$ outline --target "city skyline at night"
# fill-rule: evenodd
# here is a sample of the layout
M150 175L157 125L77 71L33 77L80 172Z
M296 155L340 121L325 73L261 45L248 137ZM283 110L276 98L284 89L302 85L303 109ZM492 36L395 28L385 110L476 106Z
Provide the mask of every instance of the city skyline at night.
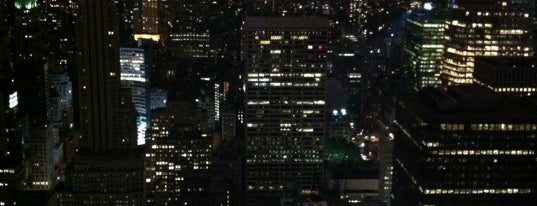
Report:
M224 0L0 0L0 206L60 206L83 205L157 206L173 205L226 206L419 206L501 205L530 206L537 202L536 154L537 116L537 60L535 56L537 24L536 2L532 0L375 0Z

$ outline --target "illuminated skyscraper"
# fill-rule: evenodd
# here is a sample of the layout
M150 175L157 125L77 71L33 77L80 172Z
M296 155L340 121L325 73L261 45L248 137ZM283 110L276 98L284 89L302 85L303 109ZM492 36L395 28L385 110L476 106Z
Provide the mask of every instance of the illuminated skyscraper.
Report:
M145 54L144 49L134 48L120 48L121 79L121 86L124 88L129 88L131 91L133 103L138 114L137 121L137 129L138 133L137 144L140 145L145 144L145 136L148 120L149 94L149 88L148 67L145 61Z
M444 19L435 11L423 11L419 12L415 12L407 19L405 27L405 41L403 49L403 55L405 59L405 63L409 70L413 84L414 88L422 88L428 86L436 86L440 85L440 71L442 67L442 56L444 49Z
M449 14L445 26L446 40L443 58L443 67L441 73L441 79L444 84L467 84L473 82L474 63L476 57L492 57L496 56L509 57L530 57L534 55L534 48L532 47L533 35L531 30L532 26L532 21L534 13L532 8L535 3L531 0L505 0L501 1L491 0L461 0L452 2L449 9Z
M262 197L271 194L279 194L286 185L296 185L304 193L314 193L320 186L322 174L322 142L325 135L325 91L326 47L328 35L328 20L320 17L247 17L243 29L243 44L242 53L247 75L245 93L246 151L246 197L247 205L252 205Z

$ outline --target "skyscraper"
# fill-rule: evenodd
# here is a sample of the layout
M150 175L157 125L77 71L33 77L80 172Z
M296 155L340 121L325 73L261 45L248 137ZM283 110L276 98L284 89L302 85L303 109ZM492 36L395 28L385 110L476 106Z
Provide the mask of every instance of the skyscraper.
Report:
M442 67L442 60L444 36L444 22L445 20L438 11L419 11L411 14L411 16L407 19L405 27L405 41L402 53L405 59L405 63L408 68L411 75L412 75L411 79L414 87L420 89L427 86L436 86L440 85L440 71Z
M149 94L149 81L148 74L149 76L148 66L145 60L145 53L144 49L134 48L120 48L121 79L121 86L124 88L129 88L132 95L132 100L135 106L135 108L138 114L137 121L137 132L138 130L137 144L141 145L145 144L145 134L148 122Z
M77 121L77 138L80 143L76 154L66 171L66 180L56 195L58 205L145 205L145 197L143 183L143 154L140 150L136 150L136 137L135 110L131 101L130 92L120 89L119 42L116 13L113 9L113 2L106 0L81 0L78 5L79 10L77 34L78 50L78 66L75 78L75 91L74 96Z
M77 102L75 106L79 116L78 127L80 129L81 149L90 151L109 150L119 148L122 140L116 134L114 126L117 117L115 112L118 106L120 77L118 50L118 40L117 27L113 24L116 19L112 7L111 2L104 0L85 0L79 3L79 24L77 37L79 53L78 60L76 95L75 99Z
M464 0L460 1L452 1L445 27L446 38L441 75L442 82L446 84L467 84L473 82L474 61L476 57L492 57L496 56L507 57L530 57L534 55L534 48L532 47L533 35L531 30L532 20L534 13L532 9L534 4L532 0L508 0L504 1L486 0Z
M243 27L243 44L242 53L247 75L245 92L246 152L246 191L247 205L254 204L261 197L271 194L279 194L286 186L295 185L304 193L314 193L320 186L322 174L322 141L325 135L324 127L325 117L325 90L326 48L328 33L328 20L320 17L247 17Z

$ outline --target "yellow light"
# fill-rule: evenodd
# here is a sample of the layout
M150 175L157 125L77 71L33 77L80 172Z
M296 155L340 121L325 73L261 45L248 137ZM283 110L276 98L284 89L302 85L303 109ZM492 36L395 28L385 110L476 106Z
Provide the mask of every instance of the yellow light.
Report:
M134 34L134 38L136 41L140 39L152 39L154 41L159 41L160 37L160 35L156 34Z
M265 45L266 45L270 44L270 40L262 40L261 39L260 44Z

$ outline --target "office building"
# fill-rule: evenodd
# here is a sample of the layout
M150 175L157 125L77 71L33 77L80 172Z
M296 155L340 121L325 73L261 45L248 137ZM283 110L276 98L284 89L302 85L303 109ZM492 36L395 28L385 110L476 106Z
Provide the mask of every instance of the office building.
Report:
M428 86L436 86L440 85L440 71L442 67L442 55L444 51L444 18L439 11L433 11L424 10L420 11L414 11L406 21L403 51L402 54L405 61L405 65L408 69L413 86L418 89Z
M29 143L31 153L27 154L26 158L27 160L27 164L31 165L26 172L25 179L23 180L21 189L26 190L52 190L58 182L59 172L59 165L63 155L63 146L60 141L59 136L59 129L51 125L45 125L40 128L33 129L30 133Z
M362 59L359 53L358 41L354 35L347 34L332 43L333 47L333 52L329 61L328 71L329 81L327 83L327 90L332 92L326 94L333 96L331 97L327 96L327 103L331 108L327 111L331 118L337 121L331 121L341 126L339 127L342 129L347 128L346 130L353 129L355 122L359 119L362 105L362 94L363 90L362 85L363 81L362 76ZM330 105L331 100L336 104ZM337 116L339 118L332 118Z
M246 11L248 15L265 16L313 16L320 15L323 11L324 7L323 2L317 0L311 1L285 0L271 0L267 1L261 0L254 0L246 2L247 9Z
M245 108L244 119L246 126L246 199L247 205L254 204L268 195L280 193L286 184L295 184L300 188L300 192L307 194L315 193L319 189L322 175L322 142L325 135L325 93L326 47L328 35L328 20L320 17L247 17L243 27L243 42L242 55L245 64L247 76L245 84Z
M443 84L465 84L472 83L475 63L475 58L480 57L533 57L534 53L533 42L532 21L534 14L533 9L534 3L532 0L510 1L478 0L480 1L452 1L449 9L449 13L445 26L446 41L444 50L441 77Z
M145 144L145 134L149 118L148 114L149 100L149 81L148 74L149 76L148 66L145 61L145 54L144 49L134 48L120 48L121 83L121 87L130 89L132 101L138 114L137 115L137 144L141 145Z
M162 108L156 109L151 112L152 119L148 133L146 157L146 184L148 205L209 205L208 190L210 180L209 169L212 161L210 157L211 151L211 136L208 132L205 121L202 114L186 102L170 102L167 108Z
M163 29L167 39L166 44L171 49L170 53L175 56L190 58L211 58L214 52L211 47L211 38L209 30L210 26L209 21L209 1L205 0L201 1L195 0L185 0L183 1L165 1L161 3L164 4L162 12L163 22L168 22L168 25L163 25Z
M160 15L159 8L161 1L159 0L141 0L141 9L142 31L136 31L136 33L149 34L160 34L160 21L161 23L159 16ZM136 8L140 8L138 7L133 7Z
M408 95L397 103L396 119L393 123L394 148L392 205L530 205L536 200L535 191L535 154L537 123L537 118L534 101L516 100L507 98L494 93L486 88L473 85L461 85L445 90L425 88L418 94Z
M65 185L62 185L56 194L57 200L56 204L61 206L80 205L96 206L101 205L120 205L124 206L131 205L140 206L146 204L144 189L144 164L142 159L143 153L139 150L120 150L118 151L102 151L98 154L90 156L77 155L70 168ZM64 190L69 187L71 190Z

